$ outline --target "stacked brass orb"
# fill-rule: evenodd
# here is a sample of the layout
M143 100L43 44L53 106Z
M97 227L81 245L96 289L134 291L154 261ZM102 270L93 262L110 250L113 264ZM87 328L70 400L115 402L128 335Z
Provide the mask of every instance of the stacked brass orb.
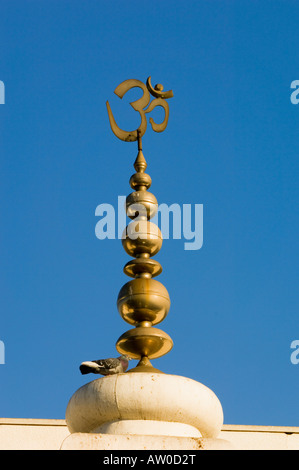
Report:
M138 154L134 166L136 173L131 176L130 185L134 191L126 198L126 209L128 217L132 220L126 228L122 240L125 251L134 258L125 265L124 273L134 279L126 283L120 290L117 301L118 311L124 320L135 327L124 333L117 341L116 348L122 354L126 354L133 359L139 359L138 366L128 372L161 372L152 366L149 360L160 357L168 353L173 347L172 339L163 331L153 326L163 321L167 315L170 307L170 300L168 292L162 284L153 278L162 273L162 267L158 261L151 258L160 251L162 244L162 235L157 225L148 221L157 214L158 207L157 198L147 190L151 185L151 177L145 173L147 165L142 150L141 138L138 134Z

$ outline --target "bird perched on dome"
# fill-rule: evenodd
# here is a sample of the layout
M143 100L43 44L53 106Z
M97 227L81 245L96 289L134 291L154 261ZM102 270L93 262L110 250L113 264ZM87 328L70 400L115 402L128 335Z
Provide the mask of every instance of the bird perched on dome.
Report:
M86 374L91 373L105 375L112 375L120 373L124 373L127 370L130 358L130 357L126 355L122 355L117 358L110 358L99 360L82 362L79 368L82 374Z

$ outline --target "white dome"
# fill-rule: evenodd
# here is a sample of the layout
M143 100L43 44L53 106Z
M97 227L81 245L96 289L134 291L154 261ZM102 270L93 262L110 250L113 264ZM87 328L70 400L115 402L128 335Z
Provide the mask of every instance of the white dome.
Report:
M165 374L141 373L127 373L108 376L97 379L83 386L76 391L69 401L66 412L66 422L71 433L80 432L122 433L145 434L145 428L148 423L149 433L173 435L178 435L201 436L207 438L217 438L223 424L223 412L220 402L215 394L208 387L194 380L179 376ZM142 424L137 426L137 421Z

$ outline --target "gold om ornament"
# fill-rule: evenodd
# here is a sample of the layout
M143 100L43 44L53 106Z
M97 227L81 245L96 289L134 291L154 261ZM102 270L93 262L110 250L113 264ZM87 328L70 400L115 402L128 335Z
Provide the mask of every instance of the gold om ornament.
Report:
M141 119L141 123L137 130L127 131L120 129L115 120L109 103L108 101L106 102L111 129L116 136L121 140L128 142L132 142L143 136L146 130L147 126L146 114L150 113L155 107L160 106L164 109L165 114L163 122L159 124L155 123L152 118L149 119L152 129L156 132L161 132L165 130L167 126L169 115L169 108L168 104L165 100L174 96L172 90L167 91L163 91L163 85L159 84L152 88L151 77L148 77L146 84L136 79L128 79L119 84L114 91L117 96L122 99L126 92L134 87L138 87L142 89L143 93L142 97L135 101L130 103L135 111L139 112ZM155 97L150 104L150 95Z

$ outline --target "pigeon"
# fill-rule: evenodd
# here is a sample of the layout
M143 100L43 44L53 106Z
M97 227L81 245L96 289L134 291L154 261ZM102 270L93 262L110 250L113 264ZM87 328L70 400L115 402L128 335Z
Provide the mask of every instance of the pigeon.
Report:
M90 361L82 362L79 368L82 374L86 374L91 373L105 375L111 375L120 373L124 373L127 370L130 357L126 355L123 355L117 358L109 358L101 360Z

